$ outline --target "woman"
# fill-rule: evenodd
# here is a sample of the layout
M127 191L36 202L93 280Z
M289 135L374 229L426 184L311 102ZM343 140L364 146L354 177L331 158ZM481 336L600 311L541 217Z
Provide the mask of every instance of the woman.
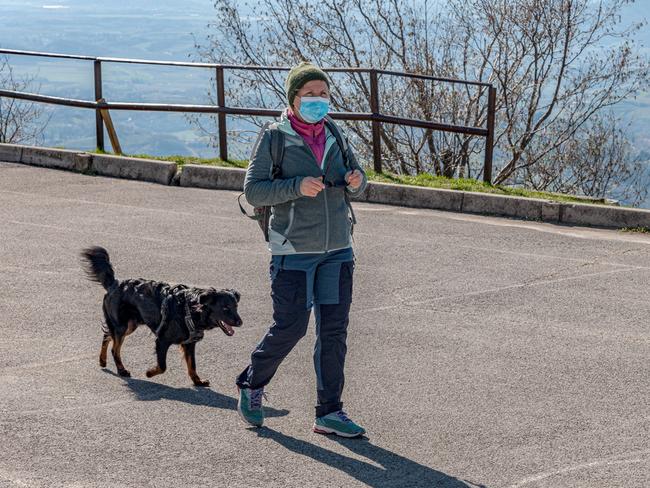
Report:
M324 72L310 63L303 62L289 71L285 86L288 106L277 121L259 135L247 172L243 191L252 206L274 206L269 226L269 249L272 254L270 269L274 322L251 355L251 362L237 378L239 393L238 411L246 423L261 427L264 418L262 406L263 391L282 361L306 332L312 306L315 314L317 338L314 351L314 363L317 379L317 396L316 417L313 430L319 433L334 433L348 438L363 435L366 431L350 419L342 409L341 396L344 383L344 363L346 352L346 337L352 293L354 261L351 236L353 218L347 195L363 191L368 180L351 150L347 149L347 159L334 131L341 131L330 119L326 120L330 100L329 80ZM280 175L274 178L270 177L273 164L271 154L273 131L283 131L284 148Z

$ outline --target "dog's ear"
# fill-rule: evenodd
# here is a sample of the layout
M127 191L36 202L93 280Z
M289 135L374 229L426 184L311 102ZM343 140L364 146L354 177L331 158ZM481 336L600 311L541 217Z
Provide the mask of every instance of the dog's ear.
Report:
M227 291L231 293L235 298L238 303L239 303L241 295L240 294L237 290L233 289L228 289Z
M208 302L211 294L209 290L203 292L198 295L198 299L197 302L193 307L193 308L195 312L200 313L203 311L204 307Z

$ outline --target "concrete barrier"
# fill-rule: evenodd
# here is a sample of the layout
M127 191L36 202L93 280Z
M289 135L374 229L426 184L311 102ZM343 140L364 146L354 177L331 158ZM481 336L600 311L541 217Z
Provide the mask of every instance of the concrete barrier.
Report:
M532 220L542 220L542 206L546 200L537 199L521 198L512 196L483 193L464 192L464 196L461 211L469 213L483 214L503 216Z
M463 192L451 190L390 184L377 182L369 182L364 192L365 196L362 196L359 200L375 203L398 205L410 207L436 209L460 212L463 204Z
M87 172L90 168L92 157L89 153L60 149L25 146L23 148L20 162L30 165L83 172Z
M24 146L11 144L0 144L0 161L13 162L21 162L22 152Z
M562 208L560 221L566 224L623 228L645 227L650 228L650 211L646 210L611 206L582 204L577 203L575 204L563 204Z
M555 223L560 223L560 219L561 215L562 205L560 202L550 201L543 201L541 210L542 214L542 220L546 222Z
M238 190L243 191L244 180L246 171L242 169L201 165L196 165L188 164L183 166L180 175L180 186L187 187L194 187L210 189Z
M363 193L351 198L356 201L469 213L494 215L564 224L615 228L630 227L650 227L650 210L645 210L593 204L569 203L502 195L370 182ZM100 155L60 149L42 148L8 144L0 144L0 161L15 162L46 167L84 172L92 171L99 175L147 181L168 185L177 184L186 187L242 191L246 171L242 169L201 165L185 165L179 175L176 163L109 155Z
M98 175L138 180L151 182L169 185L177 171L177 166L175 162L170 162L118 156L96 154L92 156L92 171Z

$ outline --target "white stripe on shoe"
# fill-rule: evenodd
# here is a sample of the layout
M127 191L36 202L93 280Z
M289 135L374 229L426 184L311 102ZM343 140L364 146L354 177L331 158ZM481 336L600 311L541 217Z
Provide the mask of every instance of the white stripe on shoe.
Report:
M347 433L330 428L314 424L313 428L313 432L324 435L335 434L343 437L350 438L358 437L363 435L366 431L361 431L357 433Z

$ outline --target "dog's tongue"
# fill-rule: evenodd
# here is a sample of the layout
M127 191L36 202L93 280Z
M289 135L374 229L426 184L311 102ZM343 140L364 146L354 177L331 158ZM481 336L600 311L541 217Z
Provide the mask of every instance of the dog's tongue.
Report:
M220 322L220 326L226 335L230 336L234 335L235 331L234 331L233 327L232 327L224 322Z

